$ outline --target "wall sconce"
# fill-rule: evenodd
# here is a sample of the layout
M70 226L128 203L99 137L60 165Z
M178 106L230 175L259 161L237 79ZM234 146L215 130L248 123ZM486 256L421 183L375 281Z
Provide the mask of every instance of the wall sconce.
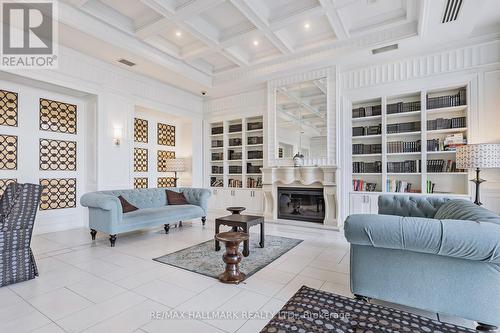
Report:
M114 144L118 146L121 144L122 134L122 128L117 126L116 125L113 129L113 140Z

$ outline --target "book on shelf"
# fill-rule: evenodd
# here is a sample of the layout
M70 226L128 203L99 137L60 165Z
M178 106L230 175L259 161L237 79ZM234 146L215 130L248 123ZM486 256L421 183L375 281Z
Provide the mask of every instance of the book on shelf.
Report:
M387 172L390 173L417 173L421 172L421 160L405 160L407 161L397 162L387 162Z
M419 101L415 101L411 102L399 102L388 104L387 105L387 114L392 114L403 113L407 112L420 111L421 107L421 102Z
M229 125L229 133L234 132L241 132L242 130L242 124L231 124L233 125Z
M464 170L456 168L456 162L452 160L435 159L431 159L427 161L427 172L431 173L452 172L463 172Z
M211 177L210 186L213 187L223 187L223 179L214 177Z
M257 130L263 129L263 122L261 121L257 121L259 122L251 122L247 123L247 129L248 131Z
M228 187L230 187L241 188L243 183L242 180L238 179L230 179L232 178L228 179Z
M457 94L441 96L433 97L429 97L427 94L427 109L432 109L458 106L462 105L466 105L466 88L461 88Z
M352 118L360 118L374 116L380 116L381 114L381 105L375 105L373 106L368 106L352 109Z
M247 188L262 188L262 178L260 177L252 178L254 177L251 177L247 178Z
M381 134L381 124L377 125L352 127L352 136L359 136L376 135Z
M262 144L263 142L263 137L261 136L252 136L247 138L247 144L249 145L253 145Z
M352 147L352 151L353 155L368 154L381 154L382 152L382 145L380 144L353 144Z
M453 118L439 118L427 121L427 129L428 131L435 130L447 129L458 128L463 128L467 126L466 119L466 117L457 117Z
M412 187L412 183L403 180L387 179L386 184L386 192L407 193L420 193L420 189L413 189Z
M421 131L421 122L419 121L415 121L413 122L397 123L391 124L387 124L387 133L390 134Z
M223 134L223 126L218 126L216 127L212 127L211 132L212 136L213 135Z
M410 141L408 142L404 141L400 141L388 142L387 145L387 153L403 153L416 152L420 152L421 150L421 140L417 140L415 141Z
M434 189L436 184L429 180L427 180L426 185L426 193L434 193Z
M361 191L372 192L376 191L376 187L377 183L369 182L364 181L363 179L353 179L353 191Z
M381 173L382 171L382 162L380 161L376 161L374 162L353 162L353 173Z

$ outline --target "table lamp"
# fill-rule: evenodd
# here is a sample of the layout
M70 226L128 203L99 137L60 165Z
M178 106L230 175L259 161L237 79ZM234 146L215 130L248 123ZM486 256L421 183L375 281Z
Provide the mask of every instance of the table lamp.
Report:
M482 205L480 201L479 185L486 180L480 178L480 170L487 168L500 168L500 144L492 144L482 143L480 144L471 144L458 147L456 154L456 164L458 169L475 169L477 177L471 180L476 185L475 204Z
M177 176L177 172L183 172L188 171L188 164L186 159L184 158L176 158L174 159L166 159L164 165L164 171L169 172L174 172L174 177L175 179L174 186L177 187L177 182L178 178Z

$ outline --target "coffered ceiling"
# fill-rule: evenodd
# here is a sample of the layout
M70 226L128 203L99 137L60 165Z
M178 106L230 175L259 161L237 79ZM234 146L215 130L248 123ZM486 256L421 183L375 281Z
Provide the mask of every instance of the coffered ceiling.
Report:
M74 32L78 31L108 44L113 50L108 53L115 55L119 49L124 50L124 57L137 64L136 72L151 65L144 62L153 63L161 67L164 74L180 75L196 83L195 90L202 86L209 88L236 79L246 72L260 70L264 73L268 67L291 62L317 61L320 57L331 58L335 55L333 51L383 46L422 34L425 23L427 27L438 24L448 0L223 0L64 0L60 4L60 23ZM78 46L74 39L76 35L65 38L62 32L62 42L90 53L101 52L84 45ZM459 18L467 17L466 8L472 2L487 2L492 0L464 1ZM436 18L429 22L425 20L427 15L438 13ZM498 16L493 16L492 21L497 22Z

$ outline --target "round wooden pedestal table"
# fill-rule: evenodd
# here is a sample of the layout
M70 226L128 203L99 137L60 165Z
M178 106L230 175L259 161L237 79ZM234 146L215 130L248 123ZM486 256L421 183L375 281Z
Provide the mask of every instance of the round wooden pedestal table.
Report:
M239 265L242 259L242 255L239 251L239 245L243 242L249 239L249 235L247 233L239 232L234 232L225 232L214 235L216 240L225 243L226 251L223 255L223 260L226 265L224 273L220 274L218 278L222 283L238 284L246 279L246 275L240 271Z

